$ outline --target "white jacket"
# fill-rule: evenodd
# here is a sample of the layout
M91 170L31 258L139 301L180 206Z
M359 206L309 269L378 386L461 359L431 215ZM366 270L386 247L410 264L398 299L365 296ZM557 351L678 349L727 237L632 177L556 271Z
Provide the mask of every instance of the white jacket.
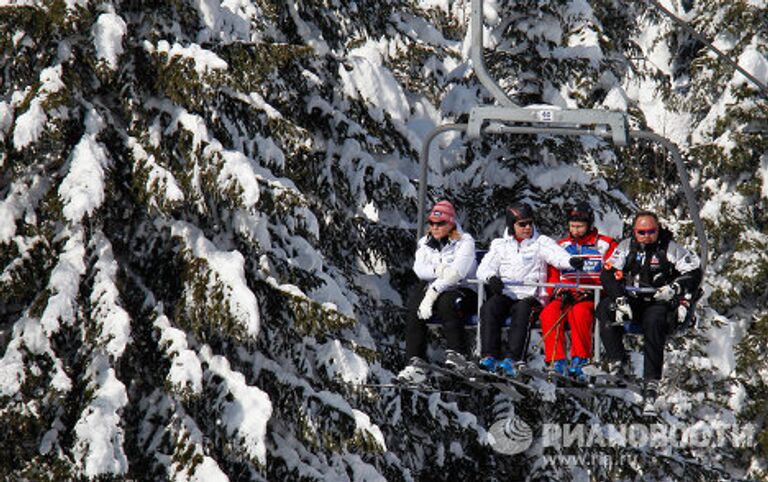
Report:
M418 242L413 269L420 280L431 281L429 286L440 293L452 287L460 284L468 278L474 278L477 267L475 252L475 242L472 236L462 231L459 227L460 239L450 240L440 251L427 245L428 235L421 238Z
M505 283L504 294L513 299L522 299L528 297L538 297L540 301L544 302L546 298L546 290L542 287L517 285L516 283L528 283L545 282L547 275L547 263L558 269L565 269L571 267L569 263L570 257L569 253L553 239L539 233L535 226L532 237L519 242L506 229L502 238L498 238L492 241L489 251L483 258L477 270L477 276L480 281L486 283L492 276L499 276Z

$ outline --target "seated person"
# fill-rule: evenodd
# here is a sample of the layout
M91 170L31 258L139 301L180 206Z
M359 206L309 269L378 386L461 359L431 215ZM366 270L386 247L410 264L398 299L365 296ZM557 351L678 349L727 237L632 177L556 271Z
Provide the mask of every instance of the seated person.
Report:
M597 315L601 329L601 340L605 347L609 372L615 375L624 375L628 361L623 341L624 323L631 321L642 325L644 340L644 410L647 415L653 413L662 373L664 349L667 335L669 331L668 320L675 315L681 297L697 291L702 278L699 258L674 241L670 232L660 226L657 215L649 210L636 213L633 223L633 237L622 240L604 267L600 277L606 294L597 307ZM649 293L628 290L627 287L640 288L656 288Z
M409 364L397 374L399 380L410 383L422 383L427 377L424 369L427 347L427 321L435 314L442 322L447 345L445 365L449 367L461 368L468 362L463 354L465 342L464 314L474 310L477 300L475 291L463 282L468 278L474 277L476 268L474 238L462 231L457 222L455 209L450 202L444 200L435 204L428 217L429 233L419 240L413 269L420 281L414 288L406 304L406 354Z
M524 361L529 335L529 322L532 310L541 306L541 301L546 295L546 290L536 286L522 286L523 283L540 283L546 281L547 263L561 269L568 267L579 269L583 266L583 259L571 256L551 238L540 234L534 225L534 214L532 208L525 204L518 204L506 209L506 227L503 237L493 240L477 271L478 280L486 283L489 297L481 309L481 368L492 372L498 369L510 376L517 376L515 363ZM501 335L504 320L511 315L512 319L509 335L509 346L502 350Z
M592 335L594 316L594 291L590 290L559 288L554 291L550 302L545 306L540 315L542 334L545 351L545 360L555 372L561 375L570 375L580 379L584 378L582 367L592 355ZM613 238L600 234L594 226L594 212L587 202L579 202L566 211L569 235L558 242L568 253L585 259L584 271L569 267L561 271L549 266L548 282L587 285L600 285L600 275L604 262L613 252L617 244ZM570 349L571 361L569 366L565 353L565 327L566 321L570 328L571 344Z

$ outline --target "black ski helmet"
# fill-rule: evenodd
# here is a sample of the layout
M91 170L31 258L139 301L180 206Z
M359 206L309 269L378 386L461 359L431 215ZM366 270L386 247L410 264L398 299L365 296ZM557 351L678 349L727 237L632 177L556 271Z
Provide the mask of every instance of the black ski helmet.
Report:
M528 204L518 203L511 206L506 209L506 223L508 228L512 230L515 223L522 220L534 220L534 215L533 210Z
M579 221L588 223L589 228L592 228L594 221L594 213L592 207L586 202L581 201L568 208L567 213L567 221Z

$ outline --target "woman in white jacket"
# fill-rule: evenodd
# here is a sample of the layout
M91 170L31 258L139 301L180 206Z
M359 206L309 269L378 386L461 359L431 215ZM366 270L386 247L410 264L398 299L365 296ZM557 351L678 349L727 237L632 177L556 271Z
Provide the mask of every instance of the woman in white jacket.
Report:
M406 354L409 364L398 374L398 378L408 383L421 383L427 378L424 369L427 346L427 322L434 314L443 322L443 331L446 338L446 366L461 367L467 363L464 354L464 314L476 306L476 292L463 283L466 278L474 277L476 269L474 238L467 233L463 232L457 222L455 209L449 201L440 201L434 205L428 217L429 233L419 240L413 269L420 281L414 289L406 304Z
M573 257L553 239L538 232L534 225L534 216L532 208L525 204L519 204L506 209L506 228L503 237L495 239L478 267L477 278L486 284L489 297L483 305L481 312L481 334L482 352L481 367L489 371L501 370L511 377L518 373L514 363L524 361L529 333L529 322L532 310L541 306L546 297L546 289L529 284L542 283L547 279L547 263L558 269L574 268L581 269L584 262L583 258ZM512 317L509 335L509 344L506 350L502 350L501 333L505 318Z

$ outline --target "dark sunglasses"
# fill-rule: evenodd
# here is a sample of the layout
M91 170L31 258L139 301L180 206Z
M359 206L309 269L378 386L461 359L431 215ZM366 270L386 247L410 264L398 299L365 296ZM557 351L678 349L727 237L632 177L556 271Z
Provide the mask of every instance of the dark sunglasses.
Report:
M655 234L657 231L657 229L653 228L654 229L639 230L635 230L635 233L640 236L651 235Z
M515 225L519 227L524 228L532 225L534 223L531 221L520 221L515 223Z
M434 226L441 227L447 224L447 222L445 221L434 222L432 221L428 221L428 223L430 226Z

